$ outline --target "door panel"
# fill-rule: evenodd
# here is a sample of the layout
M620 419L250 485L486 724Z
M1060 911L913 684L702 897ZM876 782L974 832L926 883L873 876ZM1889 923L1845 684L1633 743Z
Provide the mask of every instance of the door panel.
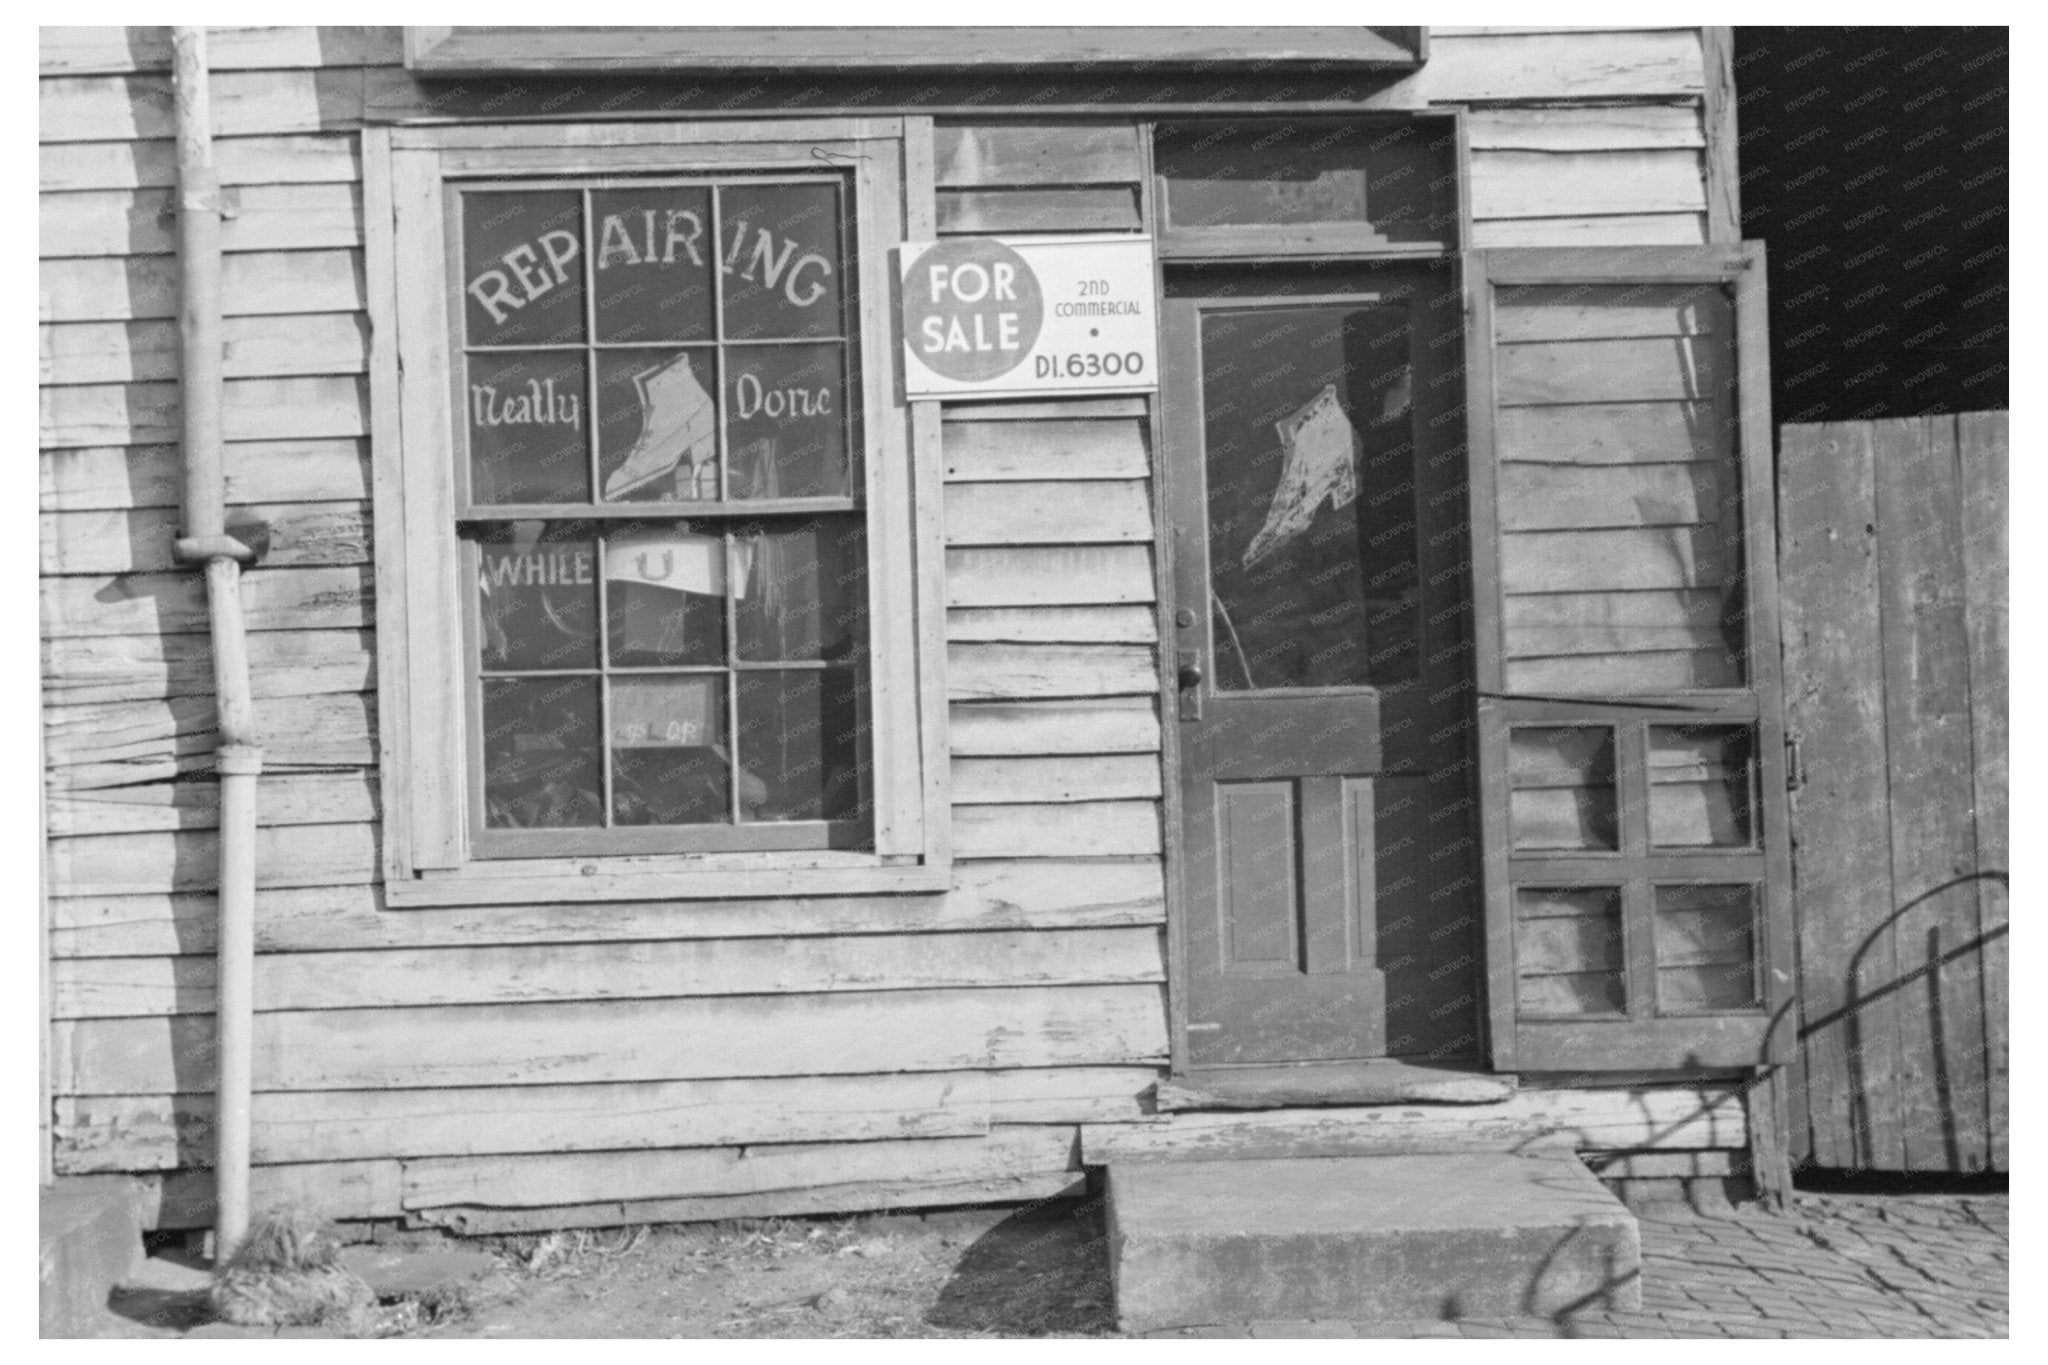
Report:
M1464 463L1459 444L1459 306L1447 269L1326 265L1188 270L1167 278L1164 473L1172 513L1183 831L1182 888L1189 1061L1193 1066L1477 1054L1478 925L1467 766L1471 704L1465 586Z

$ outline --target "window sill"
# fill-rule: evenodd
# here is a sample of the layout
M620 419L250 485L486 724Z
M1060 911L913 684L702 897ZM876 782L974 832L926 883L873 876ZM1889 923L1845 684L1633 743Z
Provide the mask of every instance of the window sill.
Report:
M389 877L385 885L385 906L396 909L473 905L705 899L740 899L934 892L951 888L951 866L924 862L885 862L872 854L821 854L794 857L734 855L694 858L610 858L475 862L460 868Z

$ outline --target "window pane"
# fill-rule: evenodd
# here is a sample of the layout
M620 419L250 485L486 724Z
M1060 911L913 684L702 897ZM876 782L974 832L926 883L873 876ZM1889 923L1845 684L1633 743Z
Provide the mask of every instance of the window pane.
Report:
M839 245L840 221L837 186L821 183L792 185L728 185L720 188L723 308L723 335L728 340L841 336L842 275Z
M716 384L713 353L708 349L606 352L599 355L599 455L603 497L607 500L693 500L718 498Z
M576 524L521 521L492 528L479 538L479 659L484 670L518 671L587 668L595 665L597 632L596 548L589 536Z
M1515 892L1516 918L1517 1008L1523 1015L1578 1015L1625 1012L1621 899L1618 887L1560 889L1518 888Z
M1512 731L1509 748L1510 826L1513 847L1518 850L1611 850L1618 847L1613 731L1607 727L1518 727Z
M646 188L596 192L592 196L593 229L596 235L594 315L598 342L666 342L708 340L713 337L710 259L715 250L710 233L711 208L708 188Z
M578 191L473 192L463 196L462 228L464 259L466 345L477 346L577 343L584 339L584 299L581 254L583 232L582 197Z
M738 688L740 792L743 818L753 821L804 821L848 819L860 812L859 731L862 727L862 709L854 670L846 668L799 671L753 671L736 674Z
M1749 847L1755 842L1752 820L1752 734L1746 726L1653 726L1648 730L1649 820L1651 844L1668 847Z
M484 504L587 502L589 476L585 410L586 387L584 358L580 351L468 356L467 421L474 501Z
M1160 129L1156 146L1170 226L1178 229L1238 225L1292 225L1338 223L1368 225L1391 242L1449 242L1455 231L1455 215L1445 188L1452 182L1455 154L1448 123L1435 128L1354 122L1338 124L1271 123L1166 125Z
M649 526L628 524L607 534L604 548L609 663L618 666L636 667L681 664L717 664L725 662L725 598L727 574L724 538L714 530L708 534L685 522ZM744 576L750 548L739 548L739 567Z
M598 745L598 680L592 676L534 679L484 679L482 689L486 824L489 828L555 828L602 824L602 783Z
M1748 885L1674 885L1655 887L1656 924L1655 928L1659 1010L1669 1012L1756 1007L1759 1003L1754 942L1756 887Z
M726 718L723 675L616 678L610 681L610 725L613 765L613 820L618 825L729 823L731 817L729 747L725 742Z
M1395 683L1418 676L1419 634L1414 456L1409 413L1409 321L1406 305L1309 307L1208 314L1202 322L1202 367L1216 687L1227 690Z
M844 496L848 493L847 448L848 406L841 344L731 347L725 353L730 450L734 466L730 495L736 498Z
M856 657L864 637L866 595L864 533L859 519L843 517L793 525L743 528L738 537L749 572L736 603L739 658L756 661L848 661Z

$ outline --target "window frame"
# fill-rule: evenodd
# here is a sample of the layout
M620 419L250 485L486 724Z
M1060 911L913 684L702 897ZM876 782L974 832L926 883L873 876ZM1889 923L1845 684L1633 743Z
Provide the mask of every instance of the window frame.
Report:
M929 118L836 119L377 127L364 131L366 270L373 340L371 373L379 710L385 901L391 907L473 904L926 891L950 885L945 749L943 551L936 441L921 439L896 374L890 255L932 211ZM860 504L867 533L869 707L873 835L871 848L646 853L631 850L535 857L481 856L477 850L464 622L472 610L463 595L458 413L453 391L456 227L446 209L453 181L815 173L825 168L846 172L850 206L861 395Z

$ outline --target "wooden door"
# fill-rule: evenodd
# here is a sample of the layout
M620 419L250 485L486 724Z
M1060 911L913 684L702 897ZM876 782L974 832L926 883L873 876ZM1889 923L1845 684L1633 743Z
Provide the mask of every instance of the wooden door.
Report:
M1458 299L1450 271L1437 266L1323 266L1190 268L1167 275L1164 476L1171 510L1182 840L1180 879L1188 1063L1193 1066L1478 1055L1479 927L1467 755L1471 714Z

